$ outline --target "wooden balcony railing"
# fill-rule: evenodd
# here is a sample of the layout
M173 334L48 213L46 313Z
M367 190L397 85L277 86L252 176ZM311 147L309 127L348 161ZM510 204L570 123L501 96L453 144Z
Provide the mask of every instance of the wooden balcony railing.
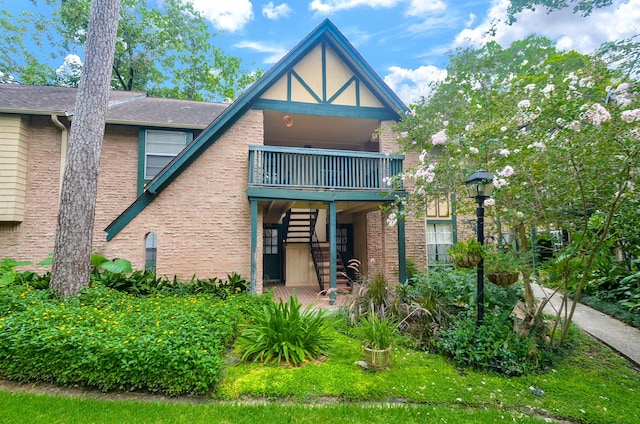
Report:
M249 186L261 186L291 188L358 190L390 190L389 182L392 177L402 174L404 155L390 155L378 153L306 148L293 148L270 146L249 146Z

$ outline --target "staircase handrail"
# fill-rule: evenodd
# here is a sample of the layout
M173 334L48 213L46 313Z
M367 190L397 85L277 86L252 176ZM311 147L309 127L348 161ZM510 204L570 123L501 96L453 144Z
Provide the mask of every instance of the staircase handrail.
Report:
M322 250L318 239L317 234L314 229L311 239L311 245L312 257L319 285L321 291L325 290L324 283L324 276L320 264L324 262Z

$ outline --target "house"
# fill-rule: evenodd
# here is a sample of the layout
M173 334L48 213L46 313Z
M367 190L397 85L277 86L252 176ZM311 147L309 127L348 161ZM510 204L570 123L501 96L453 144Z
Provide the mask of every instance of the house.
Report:
M436 204L428 221L408 220L390 228L382 206L392 204L405 190L390 190L387 180L402 173L406 163L417 160L398 154L397 136L388 128L409 110L330 21L326 19L232 104L219 104L152 98L140 92L111 92L101 159L93 248L108 257L128 258L136 268L153 267L159 275L189 277L223 277L234 271L250 279L253 292L262 292L264 282L282 282L289 286L313 285L320 288L348 288L343 275L345 263L353 257L361 261L364 273L382 272L392 281L404 281L407 256L423 267L427 259L427 234L439 237L434 246L441 254L455 238L455 221L447 202ZM60 184L75 101L76 89L0 84L0 256L38 262L53 251Z

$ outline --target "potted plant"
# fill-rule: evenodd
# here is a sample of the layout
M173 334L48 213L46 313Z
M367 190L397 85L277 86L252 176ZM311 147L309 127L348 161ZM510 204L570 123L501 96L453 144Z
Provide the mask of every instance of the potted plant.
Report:
M463 242L454 243L451 248L447 251L452 261L456 266L464 268L471 268L476 266L480 261L483 255L484 250L484 246L479 243L475 238L471 238Z
M484 256L484 264L487 274L487 278L493 283L502 287L506 287L518 281L521 271L526 264L519 255L508 246L495 246L494 248L486 250Z
M386 317L381 318L379 315L373 312L369 312L368 314L361 317L359 329L363 340L364 354L365 362L371 367L378 370L385 369L390 363L393 355L392 344L397 326L390 318Z

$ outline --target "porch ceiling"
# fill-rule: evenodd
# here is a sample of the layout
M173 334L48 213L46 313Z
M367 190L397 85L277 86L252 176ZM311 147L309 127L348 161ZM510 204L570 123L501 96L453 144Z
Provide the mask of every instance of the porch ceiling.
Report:
M290 209L328 209L328 204L321 202L297 201L269 201L261 203L264 211L270 214L284 214ZM336 202L336 208L337 214L348 214L374 211L379 209L381 205L380 203L368 202Z
M318 148L346 149L359 151L367 150L367 143L372 141L373 135L379 126L379 121L374 119L363 119L310 115L288 113L270 110L264 110L264 117L265 145L300 147L308 146ZM285 114L292 118L288 127L283 120Z

